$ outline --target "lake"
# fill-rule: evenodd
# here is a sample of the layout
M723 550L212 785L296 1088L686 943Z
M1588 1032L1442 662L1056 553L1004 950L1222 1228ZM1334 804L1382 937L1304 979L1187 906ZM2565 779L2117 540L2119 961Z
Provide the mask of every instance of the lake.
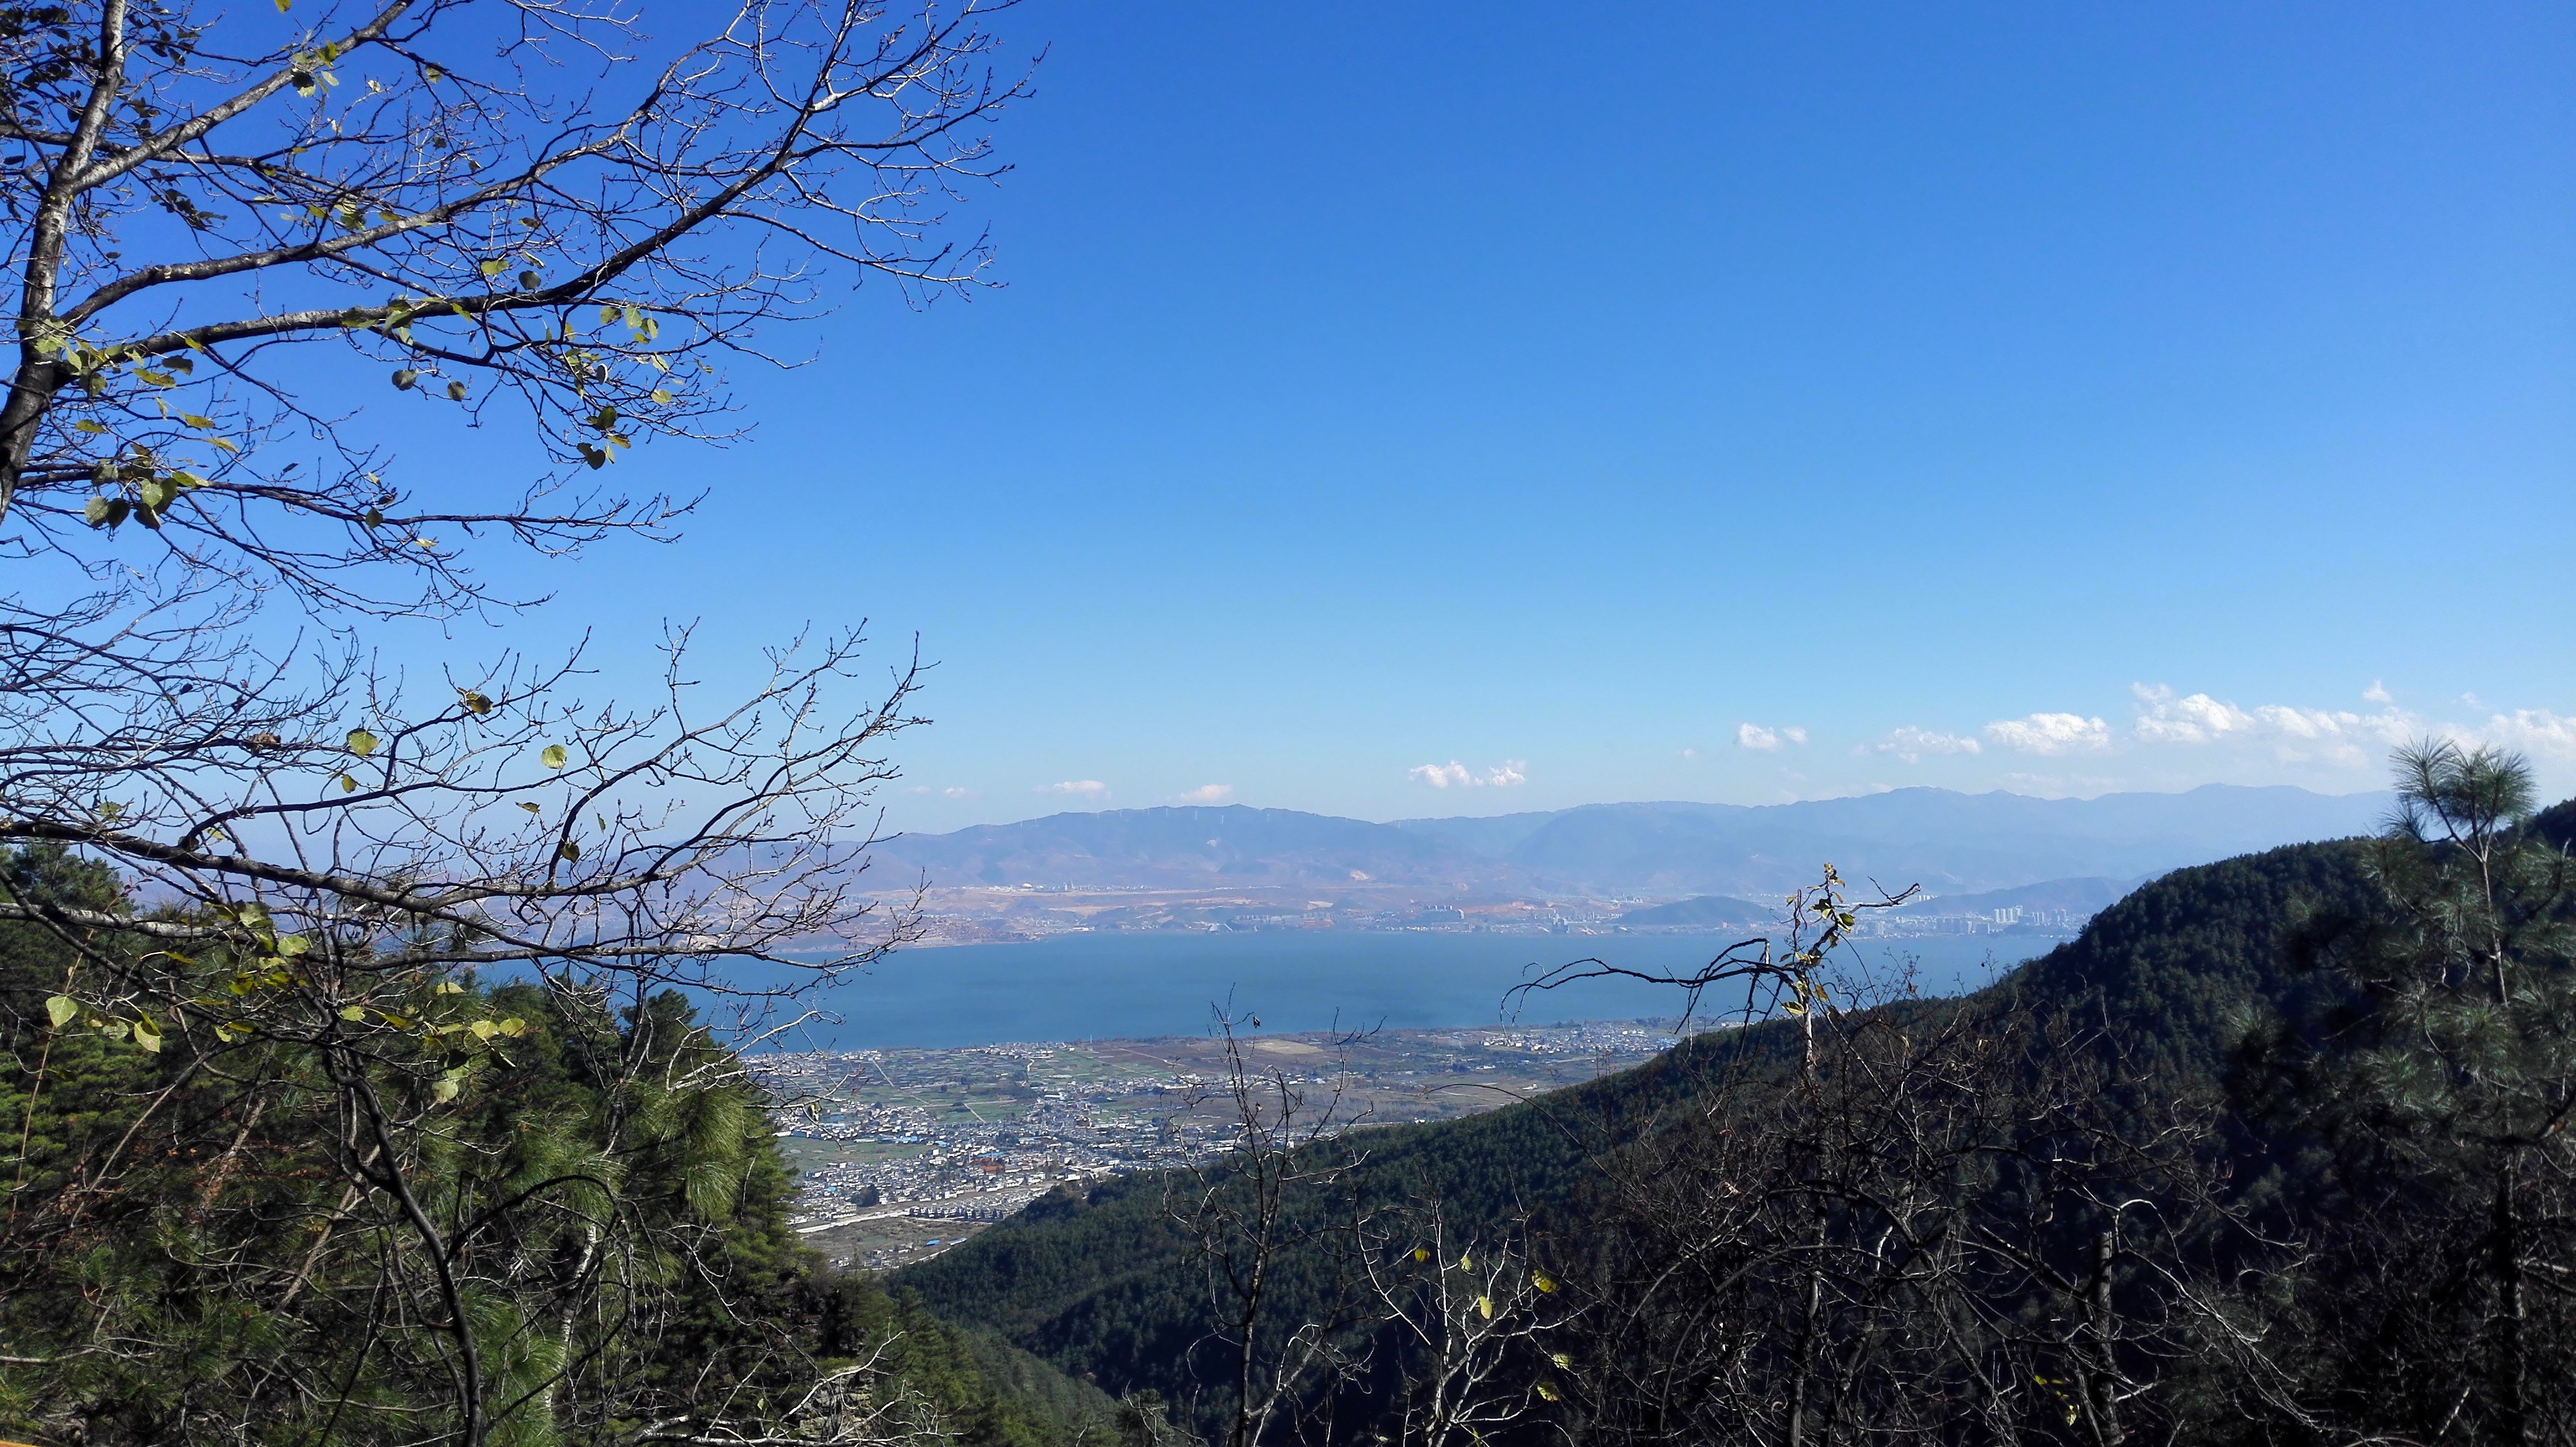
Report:
M1734 936L1552 936L1280 931L1236 934L1076 934L1036 943L950 946L902 951L811 1000L838 1020L808 1024L785 1048L951 1048L999 1043L1198 1034L1207 1030L1214 1003L1258 1015L1263 1031L1480 1026L1502 1023L1505 992L1536 970L1589 955L1639 970L1678 971L1706 962ZM1924 994L1969 990L2058 941L2033 935L1876 940L1857 947L1860 964L1890 975L1910 961ZM1630 981L1591 981L1524 998L1519 1017L1531 1023L1675 1015L1681 1006L1678 990ZM1742 1003L1712 995L1705 1009Z

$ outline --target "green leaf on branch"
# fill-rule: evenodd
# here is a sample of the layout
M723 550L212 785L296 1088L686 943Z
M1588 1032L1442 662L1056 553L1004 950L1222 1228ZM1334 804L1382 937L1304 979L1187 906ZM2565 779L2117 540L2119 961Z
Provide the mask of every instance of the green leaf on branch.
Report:
M460 402L466 399L468 392L467 384L461 381L449 381L446 388L446 394L450 400Z
M345 794L354 793L359 786L354 777L344 774L339 777L339 782Z
M544 283L540 272L532 270L523 270L517 277L521 289L529 291L539 290Z
M566 862L578 862L581 856L581 851L578 845L568 840L560 844L557 851L558 856Z
M52 1026L59 1029L70 1023L79 1014L79 1006L72 998L64 995L55 995L46 1000L46 1010Z
M147 1016L138 1016L132 1027L132 1033L135 1044L146 1052L159 1053L163 1040L161 1029Z
M380 741L377 736L362 727L350 730L346 737L346 743L352 753L362 758L370 755L378 746Z
M486 277L496 277L504 268L504 263L497 259L488 259L478 264L478 268L481 274Z
M542 813L541 806L535 803L526 801L519 801L517 807L533 815Z
M125 499L100 496L91 498L85 506L84 515L91 527L113 529L129 515L130 506Z
M471 714L477 717L488 715L494 706L489 698L474 690L459 690L461 705Z
M568 751L561 745L548 745L541 753L541 760L548 769L561 769L568 763Z
M394 371L391 378L393 385L402 390L410 390L417 382L419 375L416 369L405 368Z

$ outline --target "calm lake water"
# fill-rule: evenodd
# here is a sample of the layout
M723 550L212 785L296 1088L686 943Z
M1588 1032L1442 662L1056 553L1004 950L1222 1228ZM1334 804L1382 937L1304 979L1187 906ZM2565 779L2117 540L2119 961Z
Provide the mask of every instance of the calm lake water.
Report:
M785 1048L949 1048L999 1043L1204 1033L1215 1003L1258 1015L1266 1032L1383 1026L1397 1028L1478 1026L1503 1022L1507 990L1539 969L1591 955L1631 969L1670 971L1697 966L1734 941L1732 936L1523 936L1274 932L1212 935L1085 933L1029 944L969 945L903 951L811 1001L838 1020L810 1025ZM1876 941L1858 948L1861 964L1892 974L1910 962L1924 994L1945 994L1976 988L2000 970L2052 947L2054 939L2014 936ZM1674 1015L1681 1008L1678 990L1626 981L1593 981L1525 997L1518 1017L1533 1023Z

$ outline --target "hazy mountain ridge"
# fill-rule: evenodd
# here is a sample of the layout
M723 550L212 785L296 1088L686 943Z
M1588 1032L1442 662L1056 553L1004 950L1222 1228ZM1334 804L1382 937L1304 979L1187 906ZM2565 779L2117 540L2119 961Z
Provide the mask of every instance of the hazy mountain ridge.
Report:
M2013 888L1973 894L1928 896L1897 907L1895 913L1906 916L1925 915L1979 914L2002 908L2015 908L2071 911L2088 916L2105 908L2150 882L2152 877L2113 879L2099 876L2051 880Z
M1766 926L1782 913L1779 903L1761 904L1725 896L1697 896L1685 900L1626 911L1618 918L1621 925L1632 927L1663 928L1696 928L1722 926Z
M1984 915L2000 909L2059 911L2089 918L2150 880L2146 878L2123 880L2096 877L2049 880L1996 891L1950 895L1927 894L1892 908L1890 915L1908 920L1932 916ZM1625 927L1686 928L1721 926L1769 927L1781 920L1783 900L1760 902L1719 895L1707 895L1625 911L1617 921Z
M1750 806L1669 802L1591 805L1543 813L1382 823L1247 806L1157 808L1064 814L943 834L898 836L875 849L882 868L923 874L934 887L1060 885L1088 888L1200 889L1393 885L1505 895L1560 893L1764 899L1812 881L1819 863L1831 861L1854 881L1960 897L2071 879L2136 880L2187 865L2284 844L2367 833L2386 810L2384 793L2329 796L2294 788L2213 785L2178 794L2116 794L2081 800L1919 789L1790 804Z
M1875 879L1892 891L1914 883L1941 894L1987 891L2070 877L2135 878L2284 843L2352 835L2373 829L2387 806L2384 792L2330 797L2295 788L2211 785L2179 794L2112 794L2090 799L2042 799L1999 792L1972 795L1927 788L1777 805L1747 806L1666 802L1583 806L1553 813L1484 819L1398 821L1397 828L1495 854L1538 877L1622 893L1765 896L1805 883L1819 861L1832 861L1854 880Z
M1432 838L1365 821L1281 810L1224 805L1065 813L1012 824L977 826L943 835L902 835L871 850L881 864L925 871L934 886L1066 884L1082 887L1216 888L1234 885L1393 883L1511 890L1529 885L1518 868Z

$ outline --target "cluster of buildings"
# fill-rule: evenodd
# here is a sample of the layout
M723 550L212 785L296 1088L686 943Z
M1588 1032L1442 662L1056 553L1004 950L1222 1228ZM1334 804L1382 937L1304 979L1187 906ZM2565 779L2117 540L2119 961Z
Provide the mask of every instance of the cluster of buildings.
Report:
M772 1095L775 1127L800 1177L795 1229L845 1242L851 1228L953 1221L963 1230L940 1233L917 1249L940 1247L1062 1185L1201 1161L1227 1148L1234 1132L1225 1086L1235 1065L1304 1093L1311 1113L1329 1108L1337 1125L1401 1123L1453 1117L1646 1060L1677 1043L1669 1021L1615 1020L1515 1027L1384 1031L1352 1038L1257 1035L1238 1042L1239 1062L1221 1039L999 1045L958 1049L785 1052L755 1055L748 1066ZM872 1253L863 1243L849 1247L863 1259L918 1260L916 1246Z
M1091 932L1186 933L1244 933L1290 931L1416 931L1521 934L1578 933L1610 928L1626 900L1539 901L1518 899L1465 899L1455 902L1421 902L1382 891L1347 893L1333 899L1307 899L1276 890L1178 897L1134 898L1152 892L1133 887L1081 887L1031 884L1016 887L946 891L922 917L929 940L951 944L1020 941Z
M1058 1185L1199 1159L1217 1146L1212 1125L1182 1118L1183 1105L1201 1082L1187 1076L1106 1080L1092 1093L1108 1099L1165 1099L1173 1104L1166 1112L1115 1109L1056 1090L1001 1104L977 1094L994 1083L966 1078L957 1108L941 1109L926 1101L869 1099L870 1095L913 1090L886 1075L880 1051L779 1054L757 1058L752 1068L777 1101L778 1135L844 1149L800 1153L799 1203L792 1224L809 1234L881 1214L977 1221L996 1220ZM1052 1052L1049 1046L998 1046L971 1053L1004 1059Z
M2089 912L2065 909L2013 906L1973 912L1936 914L1891 911L1869 919L1863 932L1874 936L1899 937L2025 933L2073 935L2092 917Z

